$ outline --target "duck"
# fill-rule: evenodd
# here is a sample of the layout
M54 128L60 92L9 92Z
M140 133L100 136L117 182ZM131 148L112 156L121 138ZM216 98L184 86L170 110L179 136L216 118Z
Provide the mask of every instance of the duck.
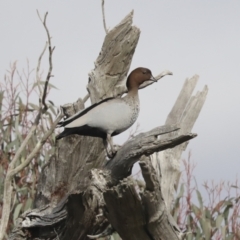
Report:
M136 121L138 117L140 109L140 105L138 91L140 85L146 81L150 81L157 82L157 81L153 76L151 71L147 68L142 67L138 67L131 72L128 77L126 83L127 90L127 94L123 97L119 98L107 98L99 102L92 105L85 109L78 112L72 116L58 123L58 127L64 127L64 131L57 136L56 137L56 141L67 136L75 134L84 136L88 136L102 138L105 149L108 157L112 158L116 155L116 151L114 148L112 137L117 135L125 131L133 125ZM108 150L108 146L110 146L110 151Z

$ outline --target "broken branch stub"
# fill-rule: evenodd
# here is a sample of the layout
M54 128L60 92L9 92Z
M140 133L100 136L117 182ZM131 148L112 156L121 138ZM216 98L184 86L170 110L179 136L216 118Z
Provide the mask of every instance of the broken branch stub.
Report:
M140 34L140 30L136 27L132 25L133 11L125 17L117 26L108 32L105 38L102 48L96 61L95 62L95 68L89 74L89 82L87 88L90 94L91 102L92 104L98 102L102 99L109 97L113 97L120 96L126 89L125 83L135 49L137 45Z

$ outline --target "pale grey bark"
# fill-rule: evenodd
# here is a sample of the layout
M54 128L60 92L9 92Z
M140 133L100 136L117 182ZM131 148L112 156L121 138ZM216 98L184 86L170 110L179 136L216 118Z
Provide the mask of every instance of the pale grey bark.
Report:
M193 93L199 78L200 77L196 75L191 78L186 80L178 97L174 105L167 118L165 123L166 125L173 124L178 124L180 130L176 132L171 133L161 136L162 140L178 136L191 131L198 117L206 99L208 89L206 85L201 92L198 91L194 96ZM164 199L167 206L168 210L170 210L172 202L174 198L178 184L178 181L180 177L180 173L181 157L182 153L186 148L189 142L186 142L172 149L157 153L153 155L152 160L154 167L160 177L160 171L162 175L161 187L163 194Z
M175 138L163 140L158 139L158 135L180 130L175 126L162 126L154 129L148 132L139 134L124 144L118 152L114 159L105 163L102 169L93 169L88 172L87 181L88 183L83 192L76 189L65 197L55 206L53 204L45 205L22 215L18 223L18 227L13 231L12 240L15 236L30 234L40 239L47 239L55 231L60 239L76 239L86 239L86 234L97 235L105 230L111 224L112 228L118 232L123 239L151 239L155 235L154 239L178 239L177 237L180 232L166 208L162 197L160 185L157 176L151 163L147 158L142 158L141 165L146 183L146 188L142 195L139 196L136 189L136 185L131 178L127 178L131 173L132 165L143 156L147 156L156 151L163 150L167 148L171 148L195 137L195 134L187 134L179 136ZM157 208L157 216L152 216ZM162 238L156 238L157 234Z
M102 99L109 97L115 97L121 95L126 89L125 85L127 74L129 70L132 59L140 34L140 30L136 27L132 25L133 12L129 13L116 27L109 31L104 40L103 45L98 57L95 62L95 68L89 74L89 82L87 88L90 94L91 102L93 103L97 102Z
M145 133L141 133L132 139L126 142L118 151L116 156L110 161L106 165L106 169L111 170L111 174L113 179L117 181L121 180L129 174L134 163L138 161L141 156L144 155L148 156L152 153L162 151L166 149L172 148L197 136L194 134L190 134L188 133L180 135L176 137L169 138L164 140L159 139L158 137L163 134L167 134L167 133L176 131L179 129L176 125L170 126L165 125L165 126L155 128L150 131Z
M155 128L148 132L139 134L128 141L120 147L115 157L107 162L101 139L73 135L62 139L56 144L56 152L43 169L39 180L38 189L35 201L35 208L23 214L18 220L18 224L11 235L11 239L27 239L70 239L75 240L93 238L109 235L116 230L123 239L179 239L181 233L171 216L165 204L160 183L165 180L154 169L150 160L146 157L156 152L171 149L195 137L187 128L174 118L164 126ZM114 29L110 30L106 36L100 53L95 63L95 69L90 72L89 77L88 90L92 104L107 97L117 97L126 92L126 78L140 33L139 28L131 26L133 13L129 13ZM134 163L141 158L140 164L146 184L146 186L141 193L137 191L135 181L129 177ZM70 116L80 109L84 108L84 102L80 98L76 103L63 106L63 110L66 116ZM170 71L165 71L155 77L160 78L171 73ZM151 84L147 83L139 87L143 88Z

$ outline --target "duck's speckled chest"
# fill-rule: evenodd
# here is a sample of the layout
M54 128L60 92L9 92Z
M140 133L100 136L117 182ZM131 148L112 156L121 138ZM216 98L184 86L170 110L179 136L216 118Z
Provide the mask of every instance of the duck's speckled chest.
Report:
M136 96L128 96L125 98L123 98L124 102L129 106L131 114L130 115L130 120L129 124L131 125L134 124L138 117L140 109L140 105L138 95Z

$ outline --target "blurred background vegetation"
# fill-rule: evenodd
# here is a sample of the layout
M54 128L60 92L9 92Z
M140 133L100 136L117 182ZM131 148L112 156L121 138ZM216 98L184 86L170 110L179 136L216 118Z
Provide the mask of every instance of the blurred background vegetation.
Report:
M34 78L34 71L30 69L28 61L27 64L26 70L18 71L16 62L14 62L6 72L3 81L0 82L0 216L2 215L4 182L9 164L15 155L16 151L19 147L29 131L39 109L38 101L40 98L42 92L41 88ZM12 199L11 214L8 229L9 232L19 215L23 212L32 207L33 201L35 196L37 184L41 170L44 164L47 163L54 150L55 135L52 134L37 156L31 161L31 163L15 176L12 182L14 189ZM55 106L52 102L48 102L49 109L41 118L40 123L37 127L35 133L31 138L21 155L16 166L20 165L21 161L27 158L35 146L52 124L53 120L57 114ZM54 86L49 84L48 93ZM44 85L44 81L40 81L40 85Z

